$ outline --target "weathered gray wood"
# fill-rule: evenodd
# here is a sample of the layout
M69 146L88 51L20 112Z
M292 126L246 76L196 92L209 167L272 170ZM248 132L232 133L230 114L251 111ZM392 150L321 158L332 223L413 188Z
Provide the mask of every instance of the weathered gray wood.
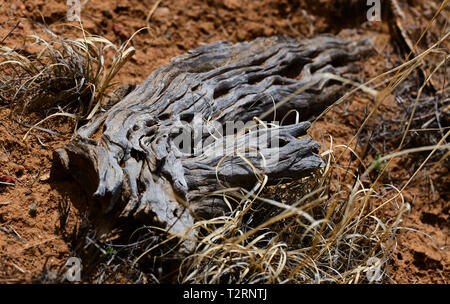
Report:
M223 41L203 46L173 59L169 64L154 71L141 85L116 104L108 104L108 109L78 130L73 141L55 152L52 173L53 179L70 178L77 182L90 198L90 209L114 222L117 216L144 220L158 224L176 233L182 233L193 224L196 217L209 217L223 213L227 210L221 197L208 195L224 186L253 188L257 180L254 170L236 152L248 148L260 149L256 155L248 155L247 159L261 172L265 170L270 182L275 182L283 178L301 178L324 165L317 153L320 145L305 135L310 124L305 122L283 126L277 129L259 128L236 138L233 134L219 135L199 156L185 151L174 143L182 130L199 131L205 121L223 126L229 121L247 122L273 108L274 104L284 99L324 72L345 76L358 71L354 62L371 49L367 41L353 42L323 35L310 40L299 41L285 37L262 38L249 42L233 44ZM281 120L292 108L299 112L301 121L309 119L343 94L344 85L324 79L304 92L295 96L288 102L276 108L276 119ZM281 141L276 162L264 167L261 155L270 158L276 148L261 145L253 139L263 136ZM189 252L193 243L185 242L183 248ZM200 134L203 140L210 138L207 134ZM231 147L225 145L230 140L235 144ZM188 234L195 238L195 231Z

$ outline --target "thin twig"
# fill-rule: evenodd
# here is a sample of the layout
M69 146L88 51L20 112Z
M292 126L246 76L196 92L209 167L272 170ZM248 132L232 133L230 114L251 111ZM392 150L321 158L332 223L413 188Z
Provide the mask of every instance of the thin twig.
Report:
M24 251L34 247L40 246L41 245L55 240L61 238L58 236L51 238L34 244L27 246L21 249L20 250L20 251Z
M44 128L37 126L33 126L29 124L20 122L21 121L17 121L17 123L25 127L30 128L36 129L36 130L48 133L51 135L58 136L62 135L61 134L57 132L53 131L49 129Z
M154 5L150 11L149 12L146 18L146 19L147 24L150 20L153 14L161 2L161 0L158 0Z
M19 25L21 22L22 21L18 21L16 24L4 38L0 41L0 45L4 43L4 42L12 33Z

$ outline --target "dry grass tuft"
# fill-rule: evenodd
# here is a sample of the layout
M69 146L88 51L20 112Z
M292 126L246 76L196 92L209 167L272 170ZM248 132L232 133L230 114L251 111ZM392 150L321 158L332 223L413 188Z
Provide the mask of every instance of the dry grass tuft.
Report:
M327 161L327 165L319 175L269 189L274 193L282 193L294 185L297 189L286 195L280 202L250 193L241 193L241 200L238 206L230 215L206 221L197 222L196 227L204 232L199 242L195 253L184 260L179 270L178 281L183 283L357 283L380 282L388 276L384 267L391 257L392 249L396 246L395 237L403 214L410 208L400 196L393 200L396 191L386 186L376 191L365 187L357 175L353 176L354 184L338 182L338 177L343 175L348 168L340 167L334 155L341 147L332 147L323 154ZM391 203L375 211L374 207L390 199ZM388 212L392 217L385 217Z
M81 38L73 39L59 36L46 27L39 25L40 33L28 36L27 41L31 43L20 49L12 49L6 46L0 46L0 64L2 71L0 75L0 103L8 105L13 112L19 111L23 114L30 112L39 113L47 119L57 116L67 116L73 118L77 121L89 119L98 111L108 91L113 85L113 79L126 62L131 58L135 51L129 44L131 39L121 46L117 46L108 40L102 37L86 33L83 28L80 28Z

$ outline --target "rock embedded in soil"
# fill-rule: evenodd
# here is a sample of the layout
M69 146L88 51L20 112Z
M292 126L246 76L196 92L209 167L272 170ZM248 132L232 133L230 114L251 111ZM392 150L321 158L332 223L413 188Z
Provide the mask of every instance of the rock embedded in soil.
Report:
M175 58L168 64L157 69L133 91L79 129L70 143L55 151L51 176L53 180L69 179L75 181L87 195L91 217L102 220L100 226L111 226L120 218L137 220L158 225L174 233L185 234L195 239L195 231L189 229L198 218L209 218L226 213L228 209L221 194L216 193L226 187L239 187L251 190L266 174L269 183L276 183L284 179L298 179L309 175L325 165L318 154L320 145L306 135L310 124L307 120L319 113L345 93L345 86L323 77L324 72L351 78L358 70L357 62L372 50L368 40L348 41L329 35L321 35L309 40L298 40L286 37L259 38L253 41L234 44L224 41L208 44ZM265 113L270 113L264 120L279 121L286 117L281 127L266 127L267 123L236 136L238 121L248 127L255 117L263 117ZM190 252L193 248L194 242L184 241L179 252ZM225 132L230 122L234 123L232 132ZM298 91L311 82L315 83L305 91Z

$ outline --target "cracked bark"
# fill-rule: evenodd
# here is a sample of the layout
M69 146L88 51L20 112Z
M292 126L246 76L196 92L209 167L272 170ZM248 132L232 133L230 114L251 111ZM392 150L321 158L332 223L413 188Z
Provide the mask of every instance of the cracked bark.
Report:
M175 143L181 133L187 131L198 132L216 126L223 126L230 121L248 122L272 109L276 103L288 97L325 72L350 77L358 71L356 62L371 50L369 42L365 40L353 42L327 35L321 35L309 40L300 41L285 37L260 38L253 41L233 44L223 41L206 45L175 58L168 64L156 70L141 84L117 103L108 105L108 109L95 117L76 132L76 136L70 143L54 152L52 179L57 180L69 178L77 182L90 198L88 207L96 217L103 217L112 225L119 217L136 219L157 224L175 233L182 233L193 224L197 217L207 218L226 212L227 208L220 195L210 195L223 187L240 187L251 189L257 181L254 170L235 151L259 151L246 157L258 171L264 171L272 183L284 178L302 178L324 165L317 153L320 145L306 135L310 124L307 120L324 109L343 94L346 87L332 80L322 79L309 89L292 97L288 102L276 108L270 119L281 120L291 109L298 110L300 122L296 123L290 118L281 128L272 129L258 128L237 138L232 134L209 136L215 129L199 135L204 141L215 137L201 153L190 153ZM257 139L265 137L280 143L277 162L263 165L262 154L268 160L274 155L276 147L260 144ZM188 253L193 247L193 242L185 241L181 249ZM195 230L187 234L195 240ZM234 142L231 147L225 143Z

